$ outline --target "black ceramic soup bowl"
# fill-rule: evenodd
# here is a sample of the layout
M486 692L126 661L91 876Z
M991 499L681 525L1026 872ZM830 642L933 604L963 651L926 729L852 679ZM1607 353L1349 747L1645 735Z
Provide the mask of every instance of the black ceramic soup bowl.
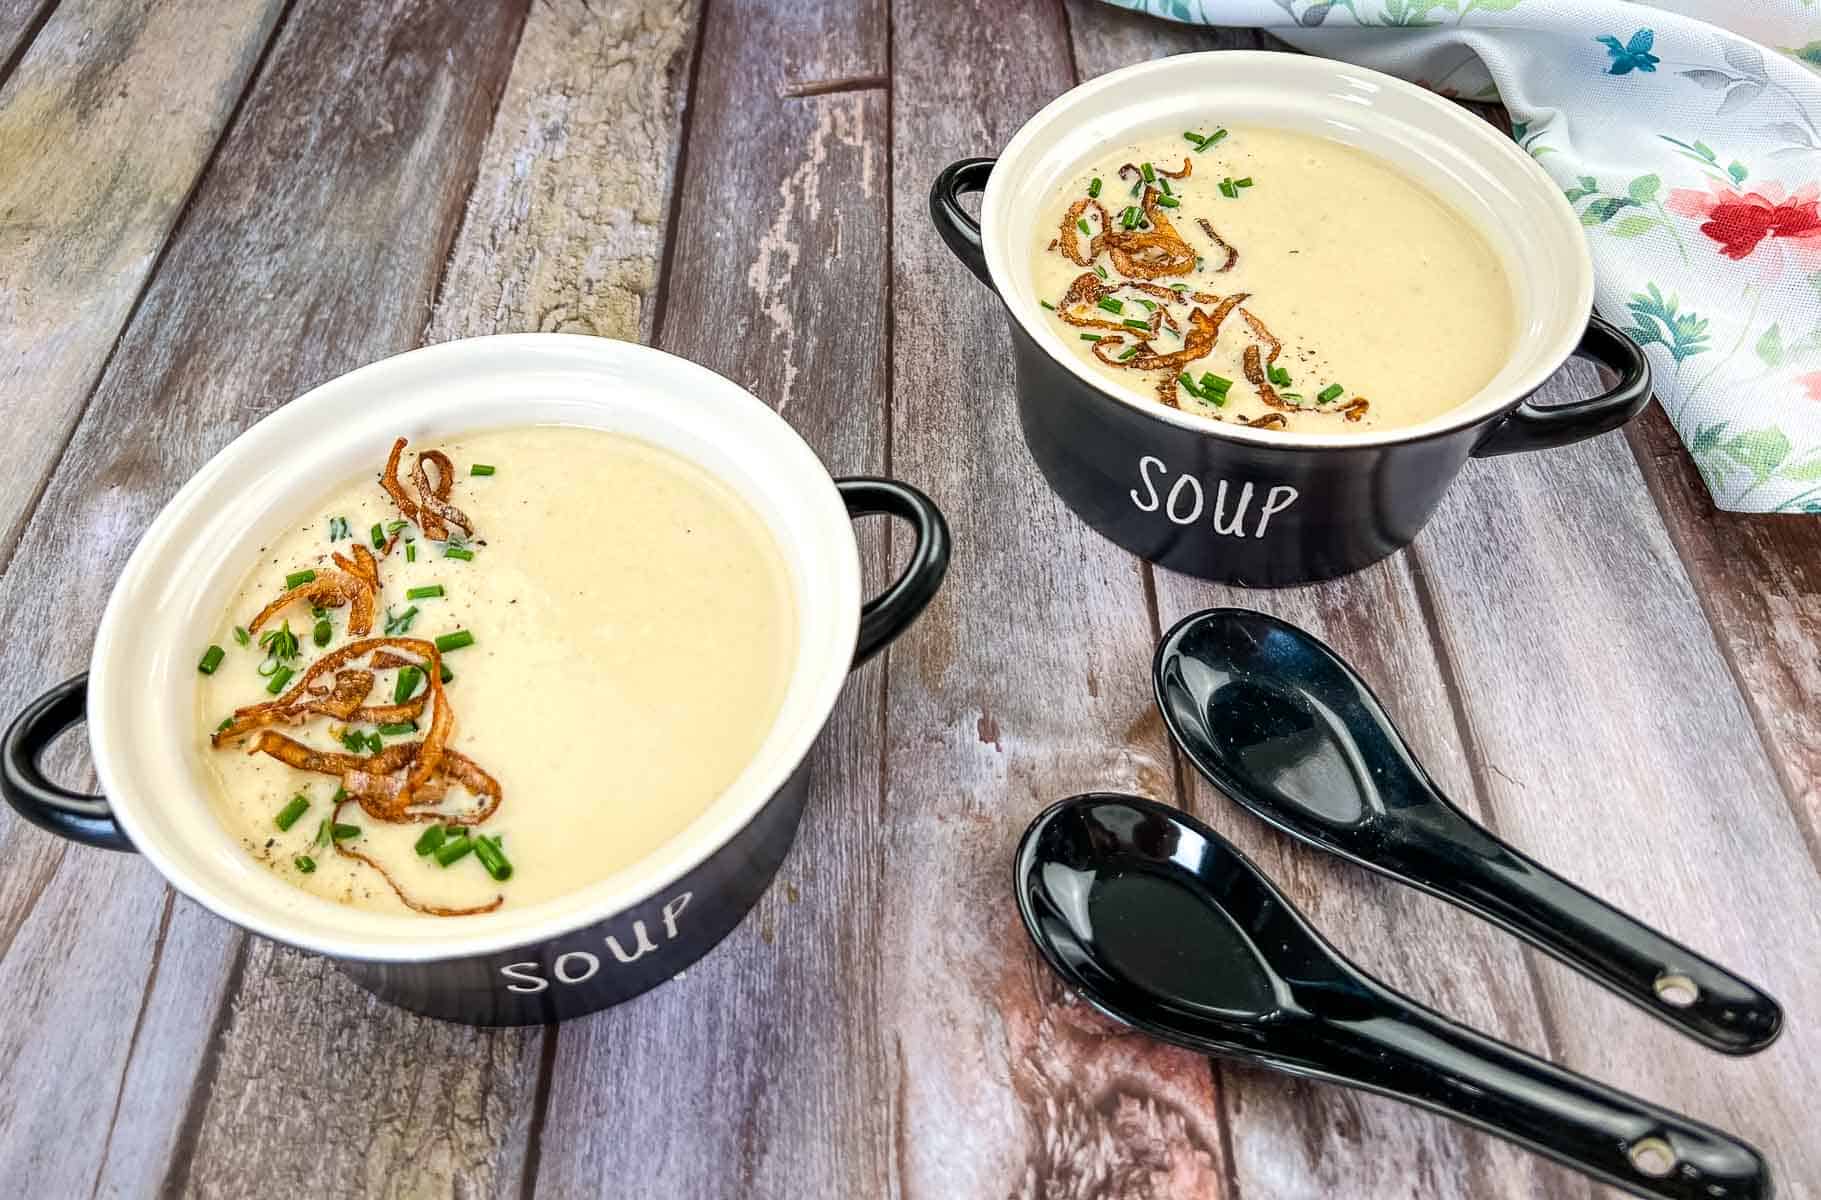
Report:
M1302 55L1228 51L1161 59L1102 76L1063 95L1027 122L997 159L964 159L941 171L931 192L931 216L950 250L1002 299L1011 329L1020 415L1028 448L1054 491L1099 533L1136 554L1175 571L1244 586L1282 586L1344 575L1402 548L1416 536L1467 459L1561 445L1617 428L1641 411L1651 394L1648 361L1624 333L1592 314L1592 271L1580 222L1558 189L1524 152L1477 117L1425 90L1370 70ZM1375 155L1441 197L1487 235L1509 279L1518 328L1507 363L1476 395L1419 426L1349 433L1260 429L1219 422L1166 406L1142 390L1127 394L1080 361L1039 307L1030 262L1051 195L1110 145L1198 126L1211 119L1230 125L1270 126L1330 137ZM1574 353L1616 372L1617 384L1599 396L1544 408L1527 399ZM984 192L978 221L961 206L969 192Z
M949 540L941 513L917 490L886 479L834 479L786 422L744 389L700 366L643 346L589 337L529 333L446 343L376 363L323 385L267 417L223 449L180 490L149 528L117 581L98 630L88 673L52 688L19 715L0 742L0 792L26 819L73 842L141 853L178 889L221 916L259 934L322 954L383 999L442 1019L482 1025L541 1023L605 1009L675 976L731 932L773 879L803 814L812 747L832 713L850 669L903 633L934 595L947 568ZM741 495L775 536L795 596L797 653L777 718L745 769L693 822L646 857L568 896L474 916L440 917L360 911L302 891L253 859L217 818L197 693L197 658L262 540L320 500L321 481L351 478L382 460L395 436L422 442L476 430L544 423L610 430L681 454ZM880 596L863 600L853 516L884 513L912 524L917 541L901 577ZM84 718L102 796L77 794L46 779L39 758L56 735ZM608 763L600 787L617 786Z

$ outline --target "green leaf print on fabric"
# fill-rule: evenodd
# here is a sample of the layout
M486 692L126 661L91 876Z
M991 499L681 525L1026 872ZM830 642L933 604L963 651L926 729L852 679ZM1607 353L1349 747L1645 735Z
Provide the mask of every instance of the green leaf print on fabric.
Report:
M1684 263L1688 261L1687 249L1661 202L1662 182L1660 175L1648 173L1629 180L1622 194L1607 193L1593 175L1578 176L1575 185L1564 189L1565 198L1573 205L1585 200L1589 202L1578 212L1582 225L1591 229L1602 228L1612 236L1622 239L1634 239L1657 230L1667 233Z
M1678 298L1673 294L1666 298L1654 282L1647 285L1647 291L1632 295L1627 305L1635 323L1626 333L1641 346L1660 345L1666 349L1679 369L1684 360L1708 351L1708 320L1691 312L1681 312Z
M1754 348L1759 359L1768 367L1778 366L1783 360L1784 354L1779 323L1773 322L1758 340Z

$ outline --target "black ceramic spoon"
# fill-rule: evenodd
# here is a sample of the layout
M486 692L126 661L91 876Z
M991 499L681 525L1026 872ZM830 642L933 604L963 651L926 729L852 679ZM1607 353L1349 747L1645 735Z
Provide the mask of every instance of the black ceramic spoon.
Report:
M1365 682L1328 646L1296 627L1260 612L1214 608L1188 617L1164 635L1153 665L1157 701L1175 741L1204 775L1241 805L1291 835L1448 900L1514 932L1706 1045L1734 1055L1761 1051L1781 1032L1782 1010L1764 991L1549 871L1471 820L1446 798L1424 771Z
M1772 1195L1768 1167L1755 1149L1719 1131L1554 1066L1450 1021L1376 982L1338 954L1238 850L1174 808L1129 796L1091 793L1064 801L1039 816L1019 847L1014 878L1021 915L1039 950L1064 979L1102 1012L1147 1034L1185 1046L1391 1096L1475 1125L1635 1194L1681 1200L1745 1200Z

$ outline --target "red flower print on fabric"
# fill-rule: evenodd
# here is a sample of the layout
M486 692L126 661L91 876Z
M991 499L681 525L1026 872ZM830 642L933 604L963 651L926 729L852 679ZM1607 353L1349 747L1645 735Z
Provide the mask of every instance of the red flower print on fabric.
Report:
M1666 204L1670 210L1687 217L1704 219L1699 231L1719 244L1720 253L1731 260L1744 260L1767 238L1795 239L1821 252L1821 211L1817 211L1821 190L1809 183L1791 195L1780 185L1772 183L1744 193L1713 182L1708 193L1693 189L1672 189Z

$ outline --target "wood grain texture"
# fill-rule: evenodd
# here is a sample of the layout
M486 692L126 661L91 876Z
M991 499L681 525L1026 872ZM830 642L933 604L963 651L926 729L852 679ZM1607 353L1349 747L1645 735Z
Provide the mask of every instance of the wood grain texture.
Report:
M1786 1006L1786 1032L1774 1047L1749 1059L1731 1060L1697 1049L1676 1033L1544 956L1534 956L1546 1006L1555 1014L1560 1062L1734 1131L1763 1148L1783 1180L1798 1191L1821 1182L1821 1154L1803 1098L1821 1090L1821 922L1821 885L1797 823L1625 439L1611 435L1571 447L1471 463L1415 546L1413 565L1430 589L1487 808L1503 836L1570 878L1763 985ZM1588 394L1599 386L1589 365L1575 361L1545 389L1543 401Z
M1591 1189L1582 1179L1489 1136L1391 1101L1255 1069L1222 1066L1235 1176L1242 1195L1319 1198L1337 1195L1455 1197L1585 1196ZM1444 904L1293 842L1229 801L1187 769L1193 810L1245 851L1344 953L1402 991L1466 1024L1539 1053L1548 1054L1547 1025L1517 941ZM1263 591L1221 586L1159 570L1153 586L1162 627L1199 609L1227 605L1263 609L1301 626L1332 644L1370 678L1438 782L1470 813L1479 811L1476 787L1415 583L1402 556L1349 577L1310 587ZM1083 79L1145 59L1201 50L1257 47L1265 40L1258 30L1186 28L1091 2L1071 2L1069 9L1076 63Z
M893 1059L878 1026L878 948L883 920L880 739L885 661L858 671L813 753L811 793L795 848L752 916L711 955L680 978L629 1005L559 1027L537 1181L541 1196L592 1196L609 1179L616 1194L635 1196L881 1196L890 1191ZM690 107L690 135L657 343L729 376L784 413L835 474L881 472L885 463L889 215L886 95L876 82L886 65L885 11L878 3L808 6L715 3L709 7ZM863 540L864 573L875 587L885 580L884 538Z
M98 387L0 589L0 615L43 635L0 643L5 710L82 663L95 617L131 545L170 493L231 436L287 398L326 378L415 342L455 227L523 12L515 7L351 2L295 10ZM511 1187L535 1070L518 1061L523 1045L381 1009L321 962L264 943L246 947L237 931L180 905L166 924L167 891L148 866L130 856L62 850L7 815L7 835L28 857L61 855L0 963L22 1021L5 1023L1 1089L31 1102L0 1109L0 1149L9 1178L36 1195L79 1194L93 1186L139 1196L166 1184L203 1195L248 1195L280 1181L294 1190L333 1191L350 1181L397 1190L418 1181L485 1191L503 1170ZM239 989L229 994L233 961L245 955Z
M1147 685L1154 628L1139 562L1089 532L1048 489L1022 446L1013 399L1008 337L997 301L947 252L925 215L927 191L938 170L956 158L997 151L1030 114L1075 82L1059 7L900 3L893 12L893 469L942 503L953 525L955 567L916 639L894 652L889 679L882 1017L897 1064L896 1175L904 1197L1229 1196L1218 1096L1207 1060L1115 1029L1066 995L1030 948L1011 902L1009 872L1018 836L1041 808L1072 793L1103 787L1174 798L1173 764Z
M28 514L70 434L169 232L245 87L282 7L281 0L223 0L203 11L179 0L141 4L106 0L67 0L52 14L0 90L0 426L9 430L10 469L0 477L0 564L9 558ZM5 45L8 3L0 3L0 68L9 60ZM30 5L13 6L15 17L29 17Z
M4 83L10 73L9 68L25 51L35 30L55 6L58 0L0 0L0 85Z
M1812 858L1821 863L1821 520L1812 515L1755 515L1717 511L1694 463L1660 408L1654 406L1626 432L1692 584L1763 737L1765 745L1808 841Z
M425 341L487 333L539 331L584 333L638 340L650 335L681 123L697 5L660 0L599 4L563 0L535 7L523 33Z

